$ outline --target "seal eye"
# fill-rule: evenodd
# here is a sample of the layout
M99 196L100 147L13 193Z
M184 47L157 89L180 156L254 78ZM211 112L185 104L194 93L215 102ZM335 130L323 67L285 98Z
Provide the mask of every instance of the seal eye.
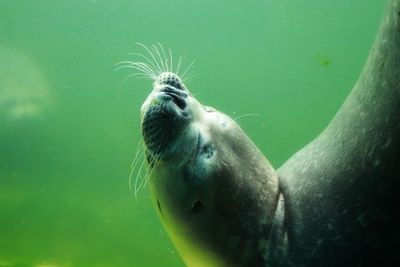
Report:
M202 155L206 158L210 158L214 155L215 151L215 147L214 144L208 143L210 144L205 144L202 149Z
M227 128L228 124L227 120L226 120L223 118L219 116L218 117L218 121L219 125L223 128Z

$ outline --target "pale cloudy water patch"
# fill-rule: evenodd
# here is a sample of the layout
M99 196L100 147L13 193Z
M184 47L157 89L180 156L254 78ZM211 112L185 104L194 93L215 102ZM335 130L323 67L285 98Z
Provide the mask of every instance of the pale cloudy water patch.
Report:
M39 66L28 56L24 52L4 47L0 47L0 119L2 118L16 120L35 118L40 117L50 103L50 96L47 82Z

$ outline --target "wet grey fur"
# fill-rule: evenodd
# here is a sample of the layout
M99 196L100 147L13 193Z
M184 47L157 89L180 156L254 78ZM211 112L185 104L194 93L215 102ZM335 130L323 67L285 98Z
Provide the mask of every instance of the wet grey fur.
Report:
M387 5L383 22L363 71L348 98L327 128L313 141L290 158L277 172L279 176L282 199L275 217L271 234L268 255L269 266L382 266L390 260L398 263L392 266L400 266L399 254L400 244L400 189L400 18L400 0L389 0Z

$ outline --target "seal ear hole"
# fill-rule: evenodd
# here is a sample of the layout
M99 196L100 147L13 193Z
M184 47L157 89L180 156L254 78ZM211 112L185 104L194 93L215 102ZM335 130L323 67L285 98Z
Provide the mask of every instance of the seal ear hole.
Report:
M197 213L201 211L204 207L204 205L202 201L201 200L197 200L193 202L192 206L191 211Z
M203 106L206 112L215 112L215 109L211 107L207 106Z
M157 198L157 205L160 213L162 213L161 206L159 201Z

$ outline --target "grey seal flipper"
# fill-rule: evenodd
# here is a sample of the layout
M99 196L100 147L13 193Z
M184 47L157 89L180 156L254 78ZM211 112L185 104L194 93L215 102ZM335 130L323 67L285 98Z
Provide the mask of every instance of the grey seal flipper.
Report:
M390 0L387 5L382 25L364 68L350 95L327 128L313 141L298 152L277 170L285 203L284 207L285 223L275 227L281 230L285 228L287 236L287 245L275 248L275 256L284 250L285 258L273 258L274 264L286 266L364 266L396 260L399 267L400 229L399 210L400 182L400 27L400 0Z

